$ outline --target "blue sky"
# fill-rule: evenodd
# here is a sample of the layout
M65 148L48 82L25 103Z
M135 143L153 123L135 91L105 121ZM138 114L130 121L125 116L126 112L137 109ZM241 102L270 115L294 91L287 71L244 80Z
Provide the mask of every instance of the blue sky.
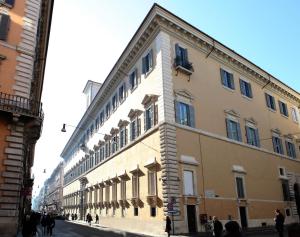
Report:
M77 125L85 109L85 102L82 92L87 80L103 81L150 9L155 1L147 0L64 0L55 2L43 92L42 98L45 114L42 136L37 144L33 172L35 174L34 195L36 195L44 180L49 176L60 160L60 153L74 130L75 129L67 126L68 132L62 134L60 131L62 124ZM300 1L294 0L246 0L242 1L234 0L219 1L215 0L208 1L198 0L162 0L156 2L173 13L243 56L299 92L300 90L300 79L298 73L300 66ZM45 168L47 173L42 173Z

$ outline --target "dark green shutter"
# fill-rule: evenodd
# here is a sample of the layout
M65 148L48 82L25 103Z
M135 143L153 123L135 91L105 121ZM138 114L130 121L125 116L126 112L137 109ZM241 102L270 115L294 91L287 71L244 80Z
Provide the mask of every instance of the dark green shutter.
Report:
M225 120L226 124L227 137L231 139L232 139L232 133L230 129L230 120L226 118Z
M257 147L260 147L260 143L259 134L258 128L256 129L255 130L255 138Z
M237 129L238 137L238 141L240 141L241 143L242 139L242 138L240 125L237 121Z
M178 44L175 44L175 51L176 55L175 62L176 66L181 65L182 65L182 60L180 50L180 48Z
M273 135L272 139L273 147L274 152L278 152L276 150L277 143L276 145L276 139Z
M227 86L227 84L225 76L225 72L221 67L220 69L221 81L222 85Z
M252 98L253 98L252 88L250 83L248 83L249 88L248 86L249 92L249 97Z
M145 74L146 74L146 57L143 57L142 60L142 73Z
M180 125L180 103L178 101L174 101L175 105L175 119L176 123L179 123Z
M242 95L246 95L246 93L245 82L243 80L239 79L240 87L240 88Z
M195 128L195 114L194 107L191 105L189 105L190 119L190 126L194 128Z
M231 89L235 89L234 81L233 74L231 73L229 73L229 77L231 85Z
M247 125L245 128L247 141L248 144L252 144L250 142L250 136L249 138L250 134L250 129Z
M0 40L2 40L6 41L7 39L7 38L9 27L10 18L9 15L4 14L0 14Z
M148 57L149 61L149 68L148 69L152 68L153 66L153 50L151 49L148 54L149 59Z

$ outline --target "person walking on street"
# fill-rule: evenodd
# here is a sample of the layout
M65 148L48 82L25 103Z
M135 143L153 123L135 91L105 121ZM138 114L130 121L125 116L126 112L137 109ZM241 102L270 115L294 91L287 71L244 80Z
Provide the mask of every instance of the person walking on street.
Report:
M42 231L43 235L46 235L46 229L47 225L46 220L46 214L44 213L41 219Z
M30 215L28 214L26 214L22 222L22 236L25 237L32 237L32 224L30 219Z
M282 213L281 213L279 209L276 209L275 212L275 217L274 219L275 223L275 227L279 235L279 237L283 237L284 225L285 218Z
M52 232L55 225L55 221L53 216L50 216L50 214L47 214L46 220L47 226L47 235L48 233L51 237L52 236Z
M224 236L225 237L242 237L241 229L239 225L236 221L230 221L225 224L225 226L226 232Z
M166 219L166 223L165 232L167 232L168 236L169 237L170 237L171 227L171 220L169 216L167 214Z
M218 220L217 216L213 216L212 226L213 228L213 235L216 237L221 237L222 235L223 230L223 226L221 222Z
M96 215L95 219L96 217L96 222L94 223L99 224L99 217L97 213Z

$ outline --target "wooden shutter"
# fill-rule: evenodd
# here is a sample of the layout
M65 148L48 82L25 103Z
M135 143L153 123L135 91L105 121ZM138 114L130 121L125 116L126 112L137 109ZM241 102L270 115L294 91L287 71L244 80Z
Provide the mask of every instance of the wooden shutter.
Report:
M237 129L238 137L238 141L240 141L241 143L242 139L242 138L240 125L237 121Z
M248 86L249 92L249 97L252 98L253 98L252 89L251 85L249 82L248 84L249 88Z
M9 27L10 18L9 15L4 14L0 14L0 40L2 40L6 41L7 39L7 38Z
M184 49L183 52L183 63L184 65L182 66L187 66L188 62L188 53L187 49Z
M180 50L180 48L178 44L175 44L175 52L176 56L175 60L176 66L177 66L182 64L182 60Z
M260 143L259 134L258 128L256 128L255 131L255 138L257 147L260 147Z
M137 118L136 127L137 127L136 132L136 137L138 137L141 133L141 119Z
M158 124L158 105L154 105L154 125Z
M147 70L146 72L146 57L143 57L142 60L142 73L145 74L146 74Z
M124 140L125 144L123 144L123 146L127 145L128 140L127 142L128 138L127 139L128 134L128 130L126 127L124 130L125 132L125 136L124 134L125 138Z
M189 110L190 122L190 126L194 128L195 128L195 114L194 107L191 105L189 105Z
M149 61L149 68L148 69L152 68L153 66L153 50L151 49L148 54L149 59L148 57Z
M175 119L176 123L179 123L180 125L180 103L178 101L174 101L175 109Z
M227 73L229 74L229 78L231 85L231 89L235 89L234 81L233 74L231 73Z
M239 79L240 85L240 89L242 94L245 95L246 95L246 91L245 84L243 80Z
M154 102L151 106L150 110L151 112L150 111L151 116L150 114L151 122L151 126L150 124L151 128L154 126L154 119L155 113Z
M279 144L280 148L279 146L280 154L281 154L285 153L283 151L283 146L282 141L283 140L279 139Z
M226 118L225 122L226 121L227 136L228 138L232 139L232 134L230 126L230 120Z
M283 103L280 101L278 101L279 106L280 110L280 113L283 114L284 114L283 107Z
M221 81L222 85L227 86L227 84L225 76L225 72L221 67L220 69Z
M266 103L267 107L271 108L270 99L268 94L266 92L265 95Z
M277 146L276 139L273 135L272 139L273 147L274 152L277 152L276 149Z
M144 131L148 130L147 129L147 125L146 123L147 121L147 116L146 118L147 112L145 111L147 111L146 109L143 113L144 117Z
M245 128L247 141L248 144L252 144L250 142L250 138L249 140L250 136L249 138L250 134L250 129L247 125Z

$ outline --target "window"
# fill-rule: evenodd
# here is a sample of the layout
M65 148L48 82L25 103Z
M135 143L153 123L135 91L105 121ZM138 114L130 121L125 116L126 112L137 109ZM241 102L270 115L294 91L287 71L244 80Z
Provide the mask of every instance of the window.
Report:
M95 123L95 127L97 131L99 128L99 118L97 116Z
M108 202L110 201L110 186L106 186L105 189L105 201Z
M139 196L139 179L138 175L133 175L132 178L132 197L134 198L138 198Z
M154 104L153 104L150 106L145 110L144 117L145 121L144 119L145 124L144 122L145 131L149 129L154 126Z
M104 122L104 112L103 110L100 114L100 124L102 125Z
M118 98L117 94L115 94L112 99L112 104L113 110L116 110L118 101Z
M282 176L286 176L285 173L285 169L282 167L280 167L279 170L279 175Z
M143 74L147 75L149 73L153 66L153 56L152 49L151 49L146 56L142 58L142 70Z
M260 147L260 143L259 138L258 130L257 128L253 128L248 126L246 126L246 131L247 143L254 146Z
M281 101L278 101L280 112L281 114L287 117L288 117L288 113L287 104Z
M176 122L180 124L189 126L194 127L195 127L195 122L194 107L190 105L186 104L182 102L175 101L176 112L175 115Z
M106 106L106 117L107 119L110 115L110 111L111 113L110 109L111 110L110 104L109 102Z
M117 135L114 135L112 138L111 145L112 149L111 150L113 155L118 149L118 139Z
M156 217L156 208L154 207L150 207L150 216L152 217Z
M286 147L287 155L292 158L296 158L296 155L295 146L292 142L288 141L285 141Z
M148 174L148 195L153 196L157 195L156 194L156 172L154 171L150 171L149 169Z
M239 80L240 82L240 88L242 95L246 96L247 97L251 98L253 97L252 92L251 85L250 83L245 81L241 79Z
M290 201L291 199L290 191L289 186L288 180L282 179L281 182L282 184L283 198L284 201Z
M177 44L175 44L175 49L176 55L175 62L175 66L181 66L186 69L188 70L192 70L192 65L189 61L188 58L188 54L187 49L181 47Z
M274 136L273 134L272 139L274 152L281 154L283 154L283 149L281 137L280 139L278 136Z
M100 162L104 160L104 153L105 155L104 151L104 147L103 144L100 148Z
M225 71L224 69L221 69L221 79L222 85L233 90L235 89L234 83L233 74L228 72L229 71Z
M138 216L138 207L134 207L134 216Z
M130 140L133 141L140 135L140 119L136 118L135 119L131 121L130 126Z
M9 30L10 16L5 14L0 13L0 40L6 41L7 40L8 30Z
M226 119L227 136L228 138L238 141L242 141L241 131L240 128L240 124L237 122L230 119Z
M137 71L136 69L130 74L129 78L130 88L132 90L136 88L137 86Z
M114 182L112 185L112 199L113 201L117 201L117 183Z
M297 123L299 122L298 113L297 109L293 107L291 108L292 120Z
M124 147L127 143L127 131L126 127L122 127L120 130L120 148Z
M119 101L122 102L125 98L125 84L123 83L119 88Z
M184 170L184 195L195 195L194 188L194 182L193 175L193 171Z
M95 189L94 194L94 203L96 204L98 201L98 189Z
M237 194L238 198L245 198L244 186L243 182L243 178L241 177L236 177L236 182Z
M125 180L121 180L121 200L126 200L126 181Z
M0 0L0 4L3 4L11 8L12 6L13 8L14 4L15 0Z
M110 155L110 143L108 140L105 144L105 158L108 158Z
M276 106L274 97L266 93L265 94L265 95L267 107L273 110L276 110Z

